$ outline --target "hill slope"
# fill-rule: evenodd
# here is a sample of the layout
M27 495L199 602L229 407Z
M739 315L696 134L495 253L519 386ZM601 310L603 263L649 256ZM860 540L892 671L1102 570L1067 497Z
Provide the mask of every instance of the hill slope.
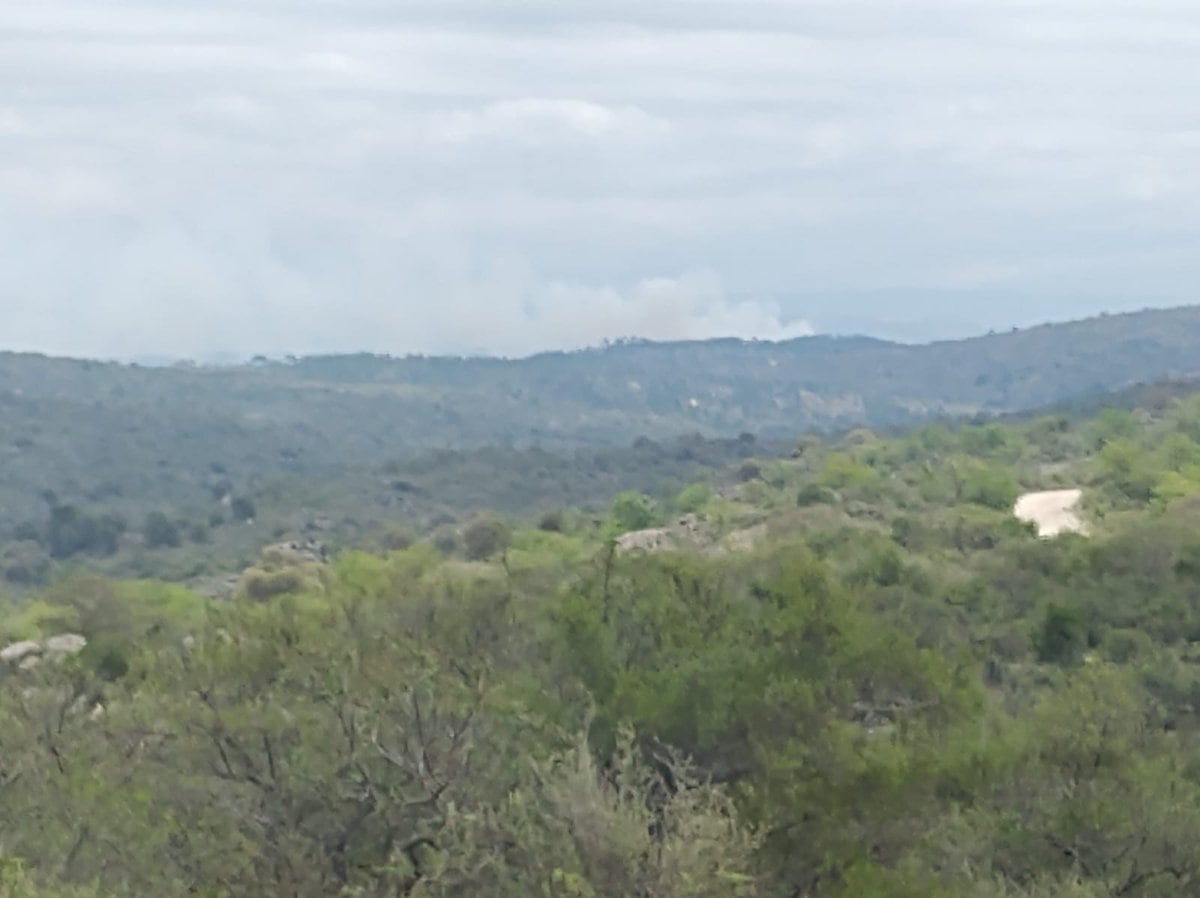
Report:
M433 449L536 445L548 450L629 445L639 434L659 439L690 433L729 437L744 431L787 438L807 430L903 424L934 416L1020 411L1140 382L1188 376L1200 368L1200 306L1106 317L966 340L911 347L864 338L811 337L779 344L723 340L695 343L627 343L593 351L545 354L521 360L339 356L226 368L147 368L11 354L0 355L0 502L10 524L38 512L47 491L70 501L114 500L131 504L204 505L224 489L250 493L288 478L321 483L354 466L376 466Z
M926 426L882 438L859 429L831 439L805 439L788 459L747 459L666 505L627 492L613 500L605 520L573 512L537 524L473 521L455 542L422 542L383 555L351 550L331 559L300 546L270 546L227 602L210 602L176 585L86 577L60 580L0 617L0 784L5 815L0 894L9 898L116 898L192 894L442 898L556 896L703 898L1167 898L1196 893L1200 864L1200 393L1085 418L1049 413L1008 425ZM1088 534L1043 538L1013 515L1021 490L1080 489Z

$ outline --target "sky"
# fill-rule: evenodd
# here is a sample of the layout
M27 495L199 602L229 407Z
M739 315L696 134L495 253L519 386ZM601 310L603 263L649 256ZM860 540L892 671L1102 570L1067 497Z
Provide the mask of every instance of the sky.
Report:
M623 337L780 339L815 332L859 332L913 342L1200 299L1200 4L1190 0L434 0L6 0L0 4L0 349L111 357L341 352L523 354Z

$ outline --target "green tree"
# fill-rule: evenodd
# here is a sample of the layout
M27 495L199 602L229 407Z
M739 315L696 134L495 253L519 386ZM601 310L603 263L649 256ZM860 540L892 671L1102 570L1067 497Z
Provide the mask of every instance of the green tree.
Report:
M462 536L465 554L469 561L483 561L503 552L511 542L511 530L502 520L490 515L479 515L464 527Z
M1079 660L1087 644L1087 631L1081 615L1075 610L1052 604L1046 609L1036 637L1036 647L1038 658L1041 662L1062 665L1074 664Z
M629 491L618 494L613 500L610 512L611 527L618 533L622 533L644 529L654 526L658 519L657 511L654 502L642 493Z
M161 512L152 512L147 517L143 526L143 537L147 548L158 548L179 547L183 541L179 526L165 514Z
M963 479L962 494L965 500L982 506L999 510L1010 510L1018 498L1019 487L1014 477L1007 469L996 466L986 466L970 469Z
M254 502L251 498L244 496L240 496L232 499L230 507L231 514L235 520L242 522L250 521L256 517L257 513L257 509Z
M833 489L845 489L862 488L875 483L878 478L877 472L844 453L834 453L827 458L823 467L821 478L822 484Z
M124 531L124 523L115 516L94 516L86 514L74 506L60 505L52 508L47 531L47 542L50 553L54 558L63 559L82 553L88 553L104 556L117 552L119 535Z
M675 500L675 508L682 513L696 513L701 511L707 506L713 495L712 489L707 483L694 483L680 492Z

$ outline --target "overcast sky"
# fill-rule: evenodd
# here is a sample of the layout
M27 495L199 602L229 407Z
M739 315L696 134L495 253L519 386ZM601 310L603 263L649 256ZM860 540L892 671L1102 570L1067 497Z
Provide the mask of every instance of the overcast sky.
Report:
M1197 299L1200 266L1200 5L1193 0L566 0L3 0L0 24L0 348L110 356L339 351L521 353L596 343L604 338L785 337L814 329L922 339Z

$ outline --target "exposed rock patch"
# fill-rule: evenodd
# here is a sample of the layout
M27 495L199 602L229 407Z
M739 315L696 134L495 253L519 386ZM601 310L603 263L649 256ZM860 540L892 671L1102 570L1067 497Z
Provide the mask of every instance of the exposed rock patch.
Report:
M80 634L63 634L48 638L44 644L46 653L53 656L65 656L79 654L87 645L87 639Z
M39 643L27 640L11 644L0 650L0 662L11 664L19 664L26 658L32 656L40 656L43 648Z
M713 536L711 528L703 518L692 513L681 517L669 526L635 531L623 534L615 540L616 550L621 553L669 551L687 546L701 546L712 542Z
M1064 533L1077 533L1086 535L1088 531L1087 525L1079 513L1078 506L1082 497L1082 492L1079 488L1028 493L1019 498L1014 508L1014 514L1018 519L1035 524L1038 530L1038 535L1043 538L1051 538Z
M49 638L42 642L27 640L14 643L0 650L0 664L20 670L28 670L38 665L42 660L59 661L78 654L87 646L87 638L78 634L61 634Z

